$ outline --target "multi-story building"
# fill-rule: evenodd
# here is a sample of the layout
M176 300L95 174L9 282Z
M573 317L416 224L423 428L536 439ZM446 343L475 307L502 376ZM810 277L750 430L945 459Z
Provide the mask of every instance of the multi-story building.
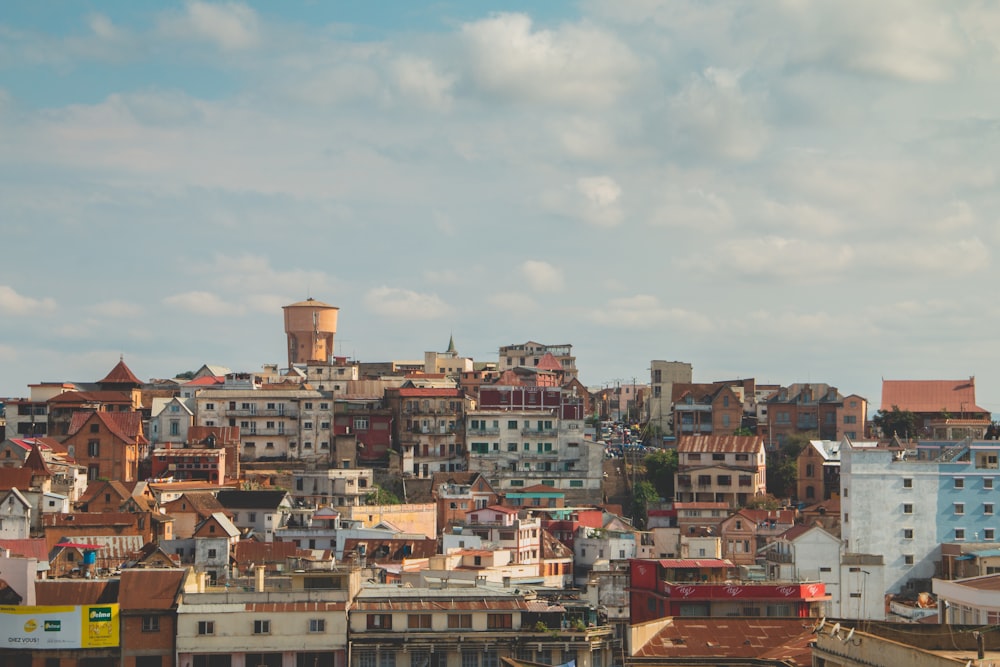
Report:
M916 417L918 433L882 433L887 439L896 436L902 439L922 437L944 440L956 440L968 437L982 440L992 420L991 411L976 405L975 376L963 380L882 380L881 412L886 413L896 408L913 413Z
M585 438L584 429L583 401L557 387L494 386L480 388L480 405L478 409L467 413L465 438L469 449L469 469L484 474L497 491L515 490L540 483L565 492L568 500L575 502L598 501L602 478L603 446Z
M630 620L633 625L669 616L692 616L713 617L736 616L821 617L830 598L822 582L757 583L739 582L731 561L714 559L635 559L630 562Z
M447 377L458 378L463 374L474 370L474 362L472 358L459 356L452 336L449 341L447 350L443 353L430 351L424 352L424 372L430 374L441 374Z
M878 593L918 593L927 590L941 560L941 544L955 542L996 543L1000 526L996 489L1000 487L1000 441L923 442L891 446L845 440L841 448L841 531L846 550L855 553L883 554L885 563L885 590Z
M456 525L465 525L468 512L497 504L500 498L484 476L478 473L462 472L460 473L437 473L433 476L431 494L437 506L437 525L440 530L445 531Z
M675 476L676 499L680 502L725 502L731 507L743 507L751 499L766 494L765 455L763 439L759 436L691 436L678 439L678 470Z
M185 399L178 396L171 397L156 397L152 399L151 415L146 430L148 438L154 447L162 443L187 443L188 431L194 422L195 403L193 399Z
M735 392L729 384L719 383L708 384L674 383L672 391L674 433L679 436L692 435L729 435L741 428L744 410L742 397Z
M501 667L501 658L527 660L544 664L563 664L573 661L579 667L599 667L612 664L614 643L612 627L582 621L570 623L564 607L552 607L547 603L531 604L520 594L485 586L454 588L408 588L396 586L371 586L361 591L349 611L352 650L351 667L406 667L412 665L431 667ZM564 610L552 616L531 611L554 609Z
M838 427L836 438L838 442L846 437L856 440L862 439L866 436L868 416L868 400L856 394L852 394L844 397L842 406L838 411L836 419Z
M310 389L208 389L197 392L195 399L197 425L211 427L226 426L239 427L242 444L241 456L246 460L310 459L330 455L333 439L333 400L328 394Z
M563 381L567 382L577 377L576 357L572 353L572 345L568 344L554 345L546 345L531 341L521 344L513 344L499 348L498 363L498 369L501 373L519 367L534 367L538 365L546 354L551 354L558 363L563 375Z
M811 433L817 435L819 439L836 439L841 429L837 418L844 415L844 398L835 387L821 383L806 383L782 387L767 400L767 446L772 450L782 446L789 436L799 433Z
M76 390L76 385L69 383L60 383L53 382L29 385L30 398L17 398L5 399L4 408L7 437L26 436L46 436L49 432L49 412L48 401L59 394Z
M812 504L826 500L839 494L840 486L840 441L812 440L800 453L797 459L797 499L801 502Z
M293 487L290 493L295 507L356 506L364 504L365 498L374 489L372 468L332 468L324 470L302 470L293 472Z
M513 562L519 564L536 564L540 562L541 548L541 520L527 511L501 506L491 506L469 512L468 523L462 532L476 535L485 543L509 550L513 553Z
M288 588L279 588L264 577L264 567L258 567L253 589L206 587L204 577L186 585L177 608L176 654L179 665L195 667L234 667L240 665L263 667L346 667L348 654L347 608L361 587L357 568L333 568L323 571L292 572Z
M138 481L138 467L140 458L145 458L148 442L142 432L141 415L137 412L79 412L74 414L67 436L63 443L78 464L87 468L89 481L101 478L126 482Z
M436 473L463 471L466 467L464 416L466 409L472 406L471 400L467 398L462 390L454 387L426 388L404 386L385 390L385 401L395 415L393 421L394 437L400 448L402 474L427 479Z
M650 395L647 401L648 409L648 422L662 435L673 435L672 414L672 406L673 384L678 383L691 383L693 379L693 368L690 363L675 361L652 360L650 368Z

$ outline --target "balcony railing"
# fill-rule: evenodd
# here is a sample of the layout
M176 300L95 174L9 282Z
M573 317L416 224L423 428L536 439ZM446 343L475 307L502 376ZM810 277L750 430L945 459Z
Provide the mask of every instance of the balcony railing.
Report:
M467 435L472 436L499 435L501 429L497 428L470 428Z
M254 409L225 409L224 414L228 416L239 417L281 417L294 419L298 418L298 410Z

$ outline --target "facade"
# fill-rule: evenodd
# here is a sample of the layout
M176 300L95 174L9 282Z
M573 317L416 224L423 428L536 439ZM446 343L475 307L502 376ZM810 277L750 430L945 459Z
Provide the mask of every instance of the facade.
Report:
M375 586L361 590L350 611L352 654L351 667L409 667L413 665L432 667L501 667L503 658L536 661L542 664L562 664L572 661L579 667L600 667L612 664L613 632L609 626L568 625L565 612L543 619L521 595L485 586L457 588L409 588L393 586Z
M227 483L226 472L227 466L225 449L193 448L154 448L151 458L151 474L154 479L171 478L178 480L198 480L222 486Z
M464 416L471 403L461 389L449 387L439 388L403 387L386 389L386 402L396 416L393 422L395 440L400 447L402 475L426 479L439 472L460 472L466 469Z
M543 484L564 491L570 500L592 500L599 495L602 479L603 446L584 438L583 403L579 398L553 387L493 387L480 388L480 408L467 414L465 436L469 451L469 470L483 474L498 491L516 490L537 484Z
M823 583L831 597L829 607L824 610L824 616L841 617L840 580L840 539L818 526L798 525L790 528L768 544L764 554L768 581L819 581Z
M274 540L274 531L287 523L293 505L290 493L280 490L242 490L222 489L216 495L217 500L230 515L233 523L242 531L251 531L266 543Z
M473 359L459 356L452 337L445 352L435 352L429 351L424 353L424 372L428 374L440 374L447 377L458 378L463 374L474 370L474 364Z
M153 398L150 418L148 424L148 439L155 446L161 443L187 443L188 431L194 422L194 400L175 396L168 398Z
M510 550L513 556L513 562L517 564L540 564L541 552L541 520L529 512L501 506L491 506L469 512L467 525L462 532L478 536L484 545Z
M648 409L648 421L655 426L661 435L670 435L674 434L672 420L672 406L673 384L678 383L691 383L693 379L693 368L690 363L675 361L652 360L650 368L650 394L647 401Z
M835 496L839 496L840 484L840 441L811 440L808 446L804 448L797 459L797 499L801 502L812 504L827 500Z
M779 388L767 401L767 449L775 449L783 445L789 436L798 433L817 433L819 439L835 440L842 427L838 422L838 415L844 416L844 398L835 387L821 383L805 383Z
M674 433L679 436L694 435L729 435L741 428L743 416L743 399L728 384L722 383L707 384L675 383L672 390L673 419Z
M868 417L868 400L856 394L852 394L844 397L842 406L839 410L836 420L838 425L838 430L836 436L836 441L841 441L845 437L855 440L865 439Z
M572 353L572 345L568 344L556 345L546 345L531 341L522 344L513 344L499 348L498 361L498 371L502 373L507 370L511 370L518 367L533 367L538 366L544 356L549 353L556 359L562 372L565 383L579 376L575 357Z
M311 458L317 454L330 455L333 439L333 398L321 392L307 389L278 390L274 389L208 389L197 392L195 399L197 427L238 427L242 443L241 457L245 460L278 460Z
M477 473L436 473L433 478L431 491L432 497L437 506L437 525L440 530L445 531L456 525L465 525L469 512L498 504L500 498L486 478Z
M121 654L121 667L172 667L175 663L176 611L186 572L178 569L147 569L137 568L123 570L120 576L119 593L119 602Z
M766 493L765 457L764 442L760 436L689 436L678 439L678 471L675 476L675 496L679 502L723 502L732 507L744 507L749 500Z
M335 568L328 571L293 573L288 588L278 589L266 579L261 567L257 573L253 590L208 588L203 577L186 585L177 608L176 652L179 666L199 667L347 667L348 642L347 607L361 586L358 571L346 568Z
M742 509L719 523L718 530L722 545L722 557L729 559L735 564L751 566L757 564L760 552L764 547L793 526L796 518L795 510L774 510Z
M140 457L144 455L149 443L143 435L140 412L79 412L74 414L69 426L68 434L63 443L77 463L87 469L88 480L106 479L127 482L138 481L138 468Z
M305 470L293 472L293 487L290 492L294 507L355 506L364 504L365 498L374 488L372 468L332 468L325 470Z

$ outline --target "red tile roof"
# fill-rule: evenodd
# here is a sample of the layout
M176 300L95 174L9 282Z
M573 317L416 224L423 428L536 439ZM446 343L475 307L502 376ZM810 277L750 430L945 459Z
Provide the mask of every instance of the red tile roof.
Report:
M73 405L92 403L109 403L114 404L131 403L132 399L130 394L126 392L106 390L108 391L77 391L67 392L55 396L47 401L48 404L56 406L64 404L72 406Z
M737 436L733 435L723 436L706 435L704 436L682 436L678 441L677 448L678 452L703 453L755 453L764 448L764 442L762 436Z
M138 379L125 363L122 358L109 373L107 376L98 382L99 385L110 384L129 384L137 386L142 385L142 381Z
M0 468L0 491L8 491L13 488L17 488L20 490L29 490L31 485L31 480L34 475L34 471L30 469L21 467L23 468Z
M965 380L883 380L881 411L891 411L894 406L916 413L940 413L943 409L955 416L971 412L980 413L989 411L976 405L975 398L975 379L973 377Z
M812 619L786 618L762 619L712 618L685 618L675 617L633 654L638 658L719 658L751 660L756 659L784 660L787 665L811 665L810 642L814 640Z
M123 569L120 576L119 603L123 612L142 610L169 610L176 606L178 594L182 586L187 571L178 569Z
M556 358L551 352L546 352L541 358L535 368L543 370L562 372L564 370L562 366Z
M74 435L78 432L95 417L105 425L111 433L125 442L131 442L147 443L145 437L141 435L142 415L137 412L94 412L86 411L73 414L68 432L68 436Z
M184 383L182 386L190 387L191 386L211 386L220 385L225 383L225 376L202 376L204 377L197 378Z
M49 550L45 538L31 538L29 539L0 539L0 548L5 549L9 549L12 555L30 558L35 558L42 562L47 562Z

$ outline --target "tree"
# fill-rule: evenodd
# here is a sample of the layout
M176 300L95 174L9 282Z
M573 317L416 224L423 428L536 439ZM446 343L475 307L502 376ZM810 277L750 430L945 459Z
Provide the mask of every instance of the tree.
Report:
M748 501L745 506L748 509L776 510L781 508L782 504L774 495L769 493L761 496L756 496Z
M901 410L897 405L893 405L890 411L878 410L872 420L873 426L877 428L883 437L890 438L897 436L902 439L917 437L917 416L909 410Z
M647 525L649 504L659 499L659 497L653 484L646 480L638 481L633 490L633 502L632 513L633 519L637 527L645 529Z
M753 436L756 434L752 430L746 427L740 427L734 431L733 435L738 436Z
M400 498L393 493L376 484L371 492L366 494L365 501L367 505L396 505L401 504Z
M678 456L676 450L657 450L645 456L644 461L646 472L645 477L653 486L659 497L668 499L674 496L674 488L675 474L678 468Z
M797 460L802 451L809 445L809 441L818 435L814 433L793 433L784 438L777 451L769 455L767 460L766 481L768 492L778 498L790 498L795 496L797 492L798 468Z

